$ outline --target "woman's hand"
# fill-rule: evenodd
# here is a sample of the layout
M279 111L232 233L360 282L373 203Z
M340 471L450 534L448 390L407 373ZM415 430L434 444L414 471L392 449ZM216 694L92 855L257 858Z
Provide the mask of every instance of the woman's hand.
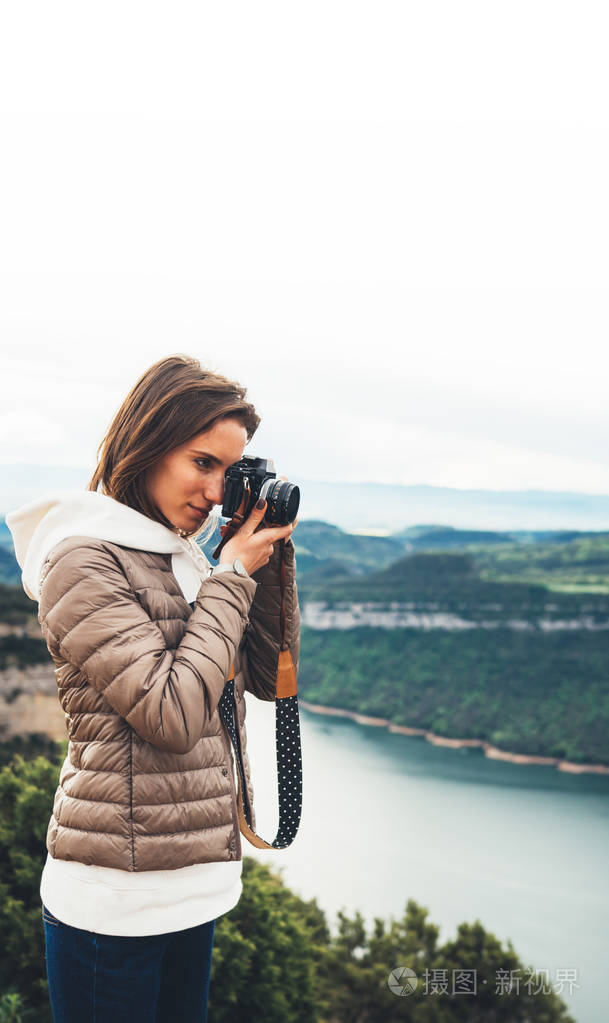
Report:
M274 543L284 538L290 537L297 524L298 518L285 526L275 527L261 527L262 522L266 509L266 501L262 501L262 507L259 501L252 510L248 518L221 551L219 562L232 564L235 558L239 559L246 570L250 575L269 561L274 551ZM221 535L225 531L226 526L222 526Z

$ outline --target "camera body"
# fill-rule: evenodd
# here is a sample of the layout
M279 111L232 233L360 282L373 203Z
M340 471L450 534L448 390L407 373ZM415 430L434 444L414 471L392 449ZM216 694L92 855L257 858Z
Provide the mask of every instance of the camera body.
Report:
M222 515L231 519L240 508L244 495L246 499L242 517L247 518L260 497L265 498L267 505L263 521L270 525L286 525L295 519L298 511L300 496L299 486L277 478L272 460L247 455L227 468L225 475L225 485Z

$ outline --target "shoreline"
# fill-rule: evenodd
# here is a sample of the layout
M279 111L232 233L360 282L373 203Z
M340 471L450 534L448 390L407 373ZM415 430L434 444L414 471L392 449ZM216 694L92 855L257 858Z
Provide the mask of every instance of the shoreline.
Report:
M411 736L418 736L435 745L451 748L482 748L488 758L524 765L536 765L553 766L566 773L579 774L587 773L609 775L609 766L600 764L579 764L556 757L550 757L512 753L495 747L486 740L474 739L457 739L440 736L429 730L398 725L384 718L367 716L348 710L310 703L300 698L298 703L306 710L323 715L349 718L359 724L375 727L385 727L390 732Z

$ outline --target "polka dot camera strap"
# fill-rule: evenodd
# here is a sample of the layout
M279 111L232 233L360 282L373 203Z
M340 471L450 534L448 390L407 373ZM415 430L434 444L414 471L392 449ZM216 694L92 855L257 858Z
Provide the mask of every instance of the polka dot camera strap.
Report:
M231 670L218 706L219 712L225 724L236 754L238 791L237 797L240 832L257 848L279 849L289 846L295 838L300 823L302 804L302 762L296 673L290 652L285 639L285 610L284 603L285 581L285 564L283 558L284 541L280 541L281 553L280 587L281 591L280 618L282 641L278 660L275 707L276 711L275 725L279 813L279 824L276 838L270 843L256 834L252 828L251 808L247 789L237 717L234 689L234 666Z

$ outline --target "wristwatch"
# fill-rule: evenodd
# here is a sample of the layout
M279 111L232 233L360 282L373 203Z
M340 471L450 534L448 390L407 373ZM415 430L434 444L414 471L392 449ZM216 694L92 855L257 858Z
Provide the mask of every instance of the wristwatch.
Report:
M239 559L235 558L231 564L223 563L214 566L213 570L213 574L219 574L228 571L233 571L237 574L243 577L249 577L249 574Z

